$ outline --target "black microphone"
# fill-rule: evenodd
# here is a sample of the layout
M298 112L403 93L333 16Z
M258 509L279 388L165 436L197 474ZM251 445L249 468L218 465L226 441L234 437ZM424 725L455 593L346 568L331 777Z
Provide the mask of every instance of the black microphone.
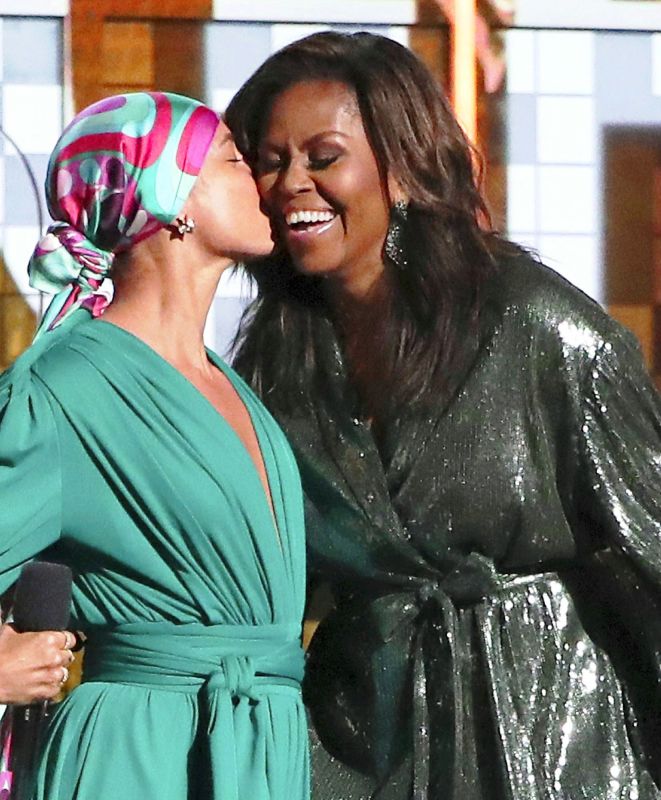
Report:
M12 611L14 626L19 633L55 630L65 630L69 624L72 593L72 573L70 568L63 564L35 561L27 564L23 567L15 588L14 601ZM43 715L47 717L49 700L41 704ZM30 706L25 706L26 721L30 715Z
M36 561L27 564L23 567L16 585L13 608L13 620L16 630L20 632L35 632L51 630L65 630L69 624L72 590L72 573L70 568L63 564Z
M30 562L23 567L15 588L13 608L13 624L18 633L68 629L72 594L72 572L68 566L49 562ZM13 707L11 724L12 738L11 769L13 776L10 797L14 800L21 800L29 794L29 786L40 747L41 738L48 715L49 700L45 700L37 704Z

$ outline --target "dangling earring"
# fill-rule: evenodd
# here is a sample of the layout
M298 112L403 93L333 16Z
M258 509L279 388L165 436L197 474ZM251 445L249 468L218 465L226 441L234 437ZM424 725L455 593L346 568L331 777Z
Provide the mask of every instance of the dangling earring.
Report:
M405 245L406 235L406 227L408 216L408 204L401 199L393 204L390 210L388 231L386 237L384 249L387 257L396 268L404 270L408 267L408 262Z
M172 226L182 239L187 233L193 233L195 229L195 222L193 218L186 215L182 217L177 217Z

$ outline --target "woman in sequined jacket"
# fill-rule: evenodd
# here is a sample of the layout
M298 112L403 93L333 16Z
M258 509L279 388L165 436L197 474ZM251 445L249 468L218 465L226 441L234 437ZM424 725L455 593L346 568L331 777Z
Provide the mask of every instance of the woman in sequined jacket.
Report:
M306 494L310 575L330 583L336 604L315 633L309 653L306 697L316 732L315 789L317 800L482 800L645 799L661 797L661 407L631 336L567 281L491 230L475 180L471 150L434 79L411 52L386 38L323 32L294 43L272 56L245 85L228 109L227 120L251 165L279 242L277 254L253 270L260 292L244 326L236 363L283 425L297 455Z

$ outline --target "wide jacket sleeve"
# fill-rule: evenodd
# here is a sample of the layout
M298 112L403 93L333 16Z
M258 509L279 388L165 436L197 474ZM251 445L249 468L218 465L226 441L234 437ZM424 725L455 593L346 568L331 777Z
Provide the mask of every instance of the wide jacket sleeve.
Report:
M624 553L657 585L661 587L661 400L644 366L637 346L627 332L604 342L599 348L585 377L582 402L582 413L578 435L584 473L579 501L584 516L604 540L605 546Z
M61 471L56 424L46 389L28 370L14 377L8 372L0 381L0 592L9 587L19 575L20 567L58 539L61 527Z

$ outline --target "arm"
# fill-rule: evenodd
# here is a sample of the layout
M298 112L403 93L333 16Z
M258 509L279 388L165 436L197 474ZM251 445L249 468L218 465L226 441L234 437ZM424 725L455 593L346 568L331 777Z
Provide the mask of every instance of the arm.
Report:
M30 371L15 368L2 375L0 386L0 590L4 591L16 580L23 565L59 538L61 526L61 501L60 458L54 417L44 389L33 380ZM72 660L71 648L76 641L73 634L60 631L19 633L10 625L1 625L0 630L0 703L26 704L55 697L68 674L68 666Z
M17 370L14 375L13 368L0 379L0 593L5 591L18 579L22 566L58 540L61 532L61 461L56 423L46 389L26 370Z
M584 470L578 497L585 517L591 521L594 531L599 531L606 545L626 554L657 587L661 587L661 401L645 369L637 345L627 332L602 345L596 354L582 391L583 407L579 438Z

